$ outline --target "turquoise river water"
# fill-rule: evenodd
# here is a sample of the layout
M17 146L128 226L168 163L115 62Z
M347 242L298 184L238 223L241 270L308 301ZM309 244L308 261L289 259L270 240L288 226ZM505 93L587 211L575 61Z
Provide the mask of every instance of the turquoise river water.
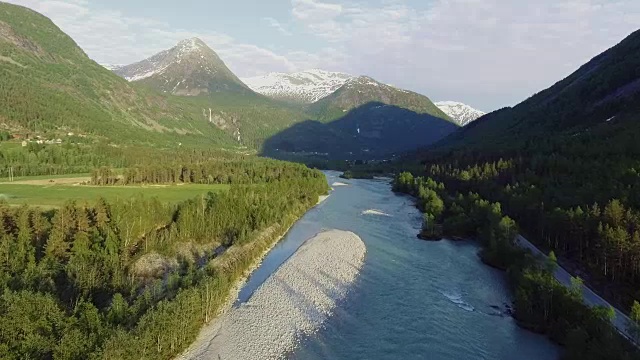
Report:
M353 231L362 238L367 247L367 254L361 274L347 297L317 333L305 340L288 358L301 360L320 359L407 359L459 360L474 359L509 360L558 359L560 349L544 337L519 328L506 311L512 300L504 274L481 263L477 257L478 245L472 242L426 242L415 238L421 226L421 215L414 206L411 198L391 193L388 181L378 180L340 180L335 172L326 172L329 183L344 182L350 186L335 186L328 200L310 211L295 224L283 240L268 254L263 263L251 276L239 295L237 303L246 302L256 288L305 241L323 230L336 229ZM368 210L374 210L387 215L362 213Z

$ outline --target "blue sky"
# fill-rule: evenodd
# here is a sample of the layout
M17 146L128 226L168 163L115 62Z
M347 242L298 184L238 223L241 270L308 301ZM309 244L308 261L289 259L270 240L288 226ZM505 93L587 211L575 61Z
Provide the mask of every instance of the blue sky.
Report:
M558 81L594 56L612 46L637 29L640 23L640 1L632 0L269 0L8 0L34 9L49 17L66 32L97 62L105 64L128 64L150 56L186 38L198 36L215 50L233 71L242 77L259 75L274 71L290 72L314 68L371 76L380 81L425 94L433 100L452 100L464 102L485 111L515 104Z

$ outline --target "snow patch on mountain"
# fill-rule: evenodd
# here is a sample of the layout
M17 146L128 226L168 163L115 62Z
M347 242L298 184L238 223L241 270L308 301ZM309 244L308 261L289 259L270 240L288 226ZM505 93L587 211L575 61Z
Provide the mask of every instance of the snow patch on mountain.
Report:
M266 96L279 99L307 103L313 103L331 94L341 87L348 81L354 77L348 74L337 72L331 72L317 69L293 73L270 73L266 75L247 78L241 80L253 90Z
M446 114L454 120L457 124L461 126L465 126L481 117L487 113L476 109L470 106L463 103L451 101L443 101L441 102L436 102L435 105L439 108Z

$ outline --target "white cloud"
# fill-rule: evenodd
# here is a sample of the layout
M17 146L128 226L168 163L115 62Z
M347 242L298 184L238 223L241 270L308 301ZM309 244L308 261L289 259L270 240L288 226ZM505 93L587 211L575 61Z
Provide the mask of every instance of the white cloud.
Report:
M281 22L268 16L261 21L286 36L279 39L279 52L254 44L239 41L226 34L208 30L172 28L169 24L152 19L127 16L121 12L95 8L86 0L9 0L14 3L25 5L45 14L76 40L91 57L102 63L129 63L140 60L173 45L184 38L198 36L216 50L231 69L241 76L251 76L273 71L295 71L313 67L373 76L381 81L424 93L437 100L460 100L486 110L516 103L559 80L599 53L616 44L640 25L640 0L434 0L428 3L421 0L378 0L375 6L368 0L292 0L288 19ZM301 39L305 42L305 51L294 47Z
M269 26L275 29L280 33L283 35L287 36L291 36L293 34L285 28L279 21L271 17L265 17L261 19Z
M29 7L49 17L64 31L68 34L84 49L87 54L99 63L108 64L129 64L146 58L158 52L171 47L181 40L198 36L217 52L229 67L240 76L253 76L272 71L294 71L303 69L297 63L308 65L316 55L292 50L291 55L297 62L291 62L287 53L279 54L256 45L243 43L226 34L206 30L201 32L196 29L174 29L169 24L148 18L132 17L116 11L102 9L95 11L87 0L9 0L9 2ZM279 23L282 31L286 31Z
M599 53L614 45L637 28L640 21L640 0L536 0L437 0L426 6L417 4L411 7L407 1L389 0L378 6L370 6L370 2L352 3L322 17L307 15L319 8L330 8L334 5L313 0L292 0L292 17L318 38L343 51L345 62L342 67L358 73L365 73L381 80L419 91L438 99L463 100L488 110L518 102L559 80ZM301 10L300 2L313 5Z
M307 21L311 20L316 21L324 21L334 19L342 13L343 9L341 4L326 3L314 0L292 0L293 9L292 13L295 18L299 20Z

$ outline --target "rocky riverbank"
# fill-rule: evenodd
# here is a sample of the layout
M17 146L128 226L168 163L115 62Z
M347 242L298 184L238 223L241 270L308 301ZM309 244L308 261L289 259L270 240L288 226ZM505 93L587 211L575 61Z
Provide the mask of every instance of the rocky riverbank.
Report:
M320 234L310 239L289 259L256 291L248 302L231 310L202 334L180 359L274 359L281 358L294 349L302 337L316 331L333 311L338 301L345 297L351 285L356 279L363 264L366 251L365 245L357 235L351 232L332 230Z

